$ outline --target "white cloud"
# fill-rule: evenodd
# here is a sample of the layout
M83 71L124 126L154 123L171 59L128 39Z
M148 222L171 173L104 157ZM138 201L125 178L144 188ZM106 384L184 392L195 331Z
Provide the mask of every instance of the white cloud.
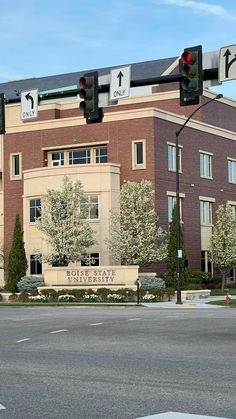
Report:
M216 4L210 4L193 0L162 0L158 3L179 7L183 7L192 9L196 11L204 12L208 14L214 15L219 17L231 20L236 20L236 16L233 15L228 12L223 7Z

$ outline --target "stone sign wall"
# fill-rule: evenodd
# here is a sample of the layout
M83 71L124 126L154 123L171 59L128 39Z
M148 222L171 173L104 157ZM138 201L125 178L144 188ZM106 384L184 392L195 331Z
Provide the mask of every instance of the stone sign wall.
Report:
M65 267L55 268L46 268L44 271L44 278L45 286L50 287L75 287L86 288L113 287L133 287L136 285L136 281L138 277L138 266L109 266L87 267L71 268Z

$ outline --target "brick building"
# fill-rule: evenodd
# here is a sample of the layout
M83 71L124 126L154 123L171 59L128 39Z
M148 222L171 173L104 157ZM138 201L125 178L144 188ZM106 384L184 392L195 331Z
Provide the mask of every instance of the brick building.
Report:
M104 242L109 233L109 211L117 204L120 187L125 180L139 181L144 178L151 180L156 192L156 206L161 226L167 229L175 199L175 133L196 107L190 106L184 108L179 106L179 89L177 83L155 86L147 86L131 89L131 97L108 104L106 94L102 98L104 113L103 123L87 125L79 109L78 98L39 101L38 117L27 121L21 121L20 113L19 92L38 88L39 92L56 91L77 88L78 81L83 72L68 74L9 82L0 84L0 92L5 93L7 101L6 110L6 133L1 139L1 175L0 216L1 238L6 255L10 247L16 212L20 214L24 232L24 239L30 274L43 273L44 267L34 260L34 249L39 248L43 250L45 245L34 225L34 221L41 198L48 187L59 187L65 174L73 180L80 179L93 206L90 217L98 242L89 252L99 265L111 265L112 261ZM207 253L208 245L217 205L227 201L236 209L236 154L235 119L236 101L224 98L219 101L214 101L197 112L182 132L179 139L180 157L180 181L181 217L190 269L208 271L212 270ZM131 64L131 80L162 76L178 71L178 58L169 58L155 61ZM99 69L99 84L108 83L110 68ZM201 99L202 103L214 97L213 93L206 89Z

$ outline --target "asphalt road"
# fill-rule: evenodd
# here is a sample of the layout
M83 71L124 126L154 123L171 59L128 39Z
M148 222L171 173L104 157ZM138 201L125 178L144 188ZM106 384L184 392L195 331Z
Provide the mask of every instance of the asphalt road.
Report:
M64 308L45 307L10 308L0 307L0 365L1 369L0 390L0 419L32 419L36 418L57 419L128 419L170 411L231 418L236 418L236 338L236 309L222 308L218 310L206 309L179 310L146 308L105 308L80 307Z

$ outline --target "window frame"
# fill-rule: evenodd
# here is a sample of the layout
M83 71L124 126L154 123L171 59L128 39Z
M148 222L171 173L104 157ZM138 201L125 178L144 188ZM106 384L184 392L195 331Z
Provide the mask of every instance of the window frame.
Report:
M22 153L20 152L16 153L11 153L10 156L10 179L13 180L21 180L22 178ZM19 160L18 163L19 169L19 173L15 173L15 165L16 167L15 160L17 156Z
M145 169L146 167L146 141L145 139L142 139L138 140L133 140L132 143L132 168L133 170L138 169ZM138 160L138 147L141 143L142 147L142 162L139 163Z
M58 167L65 166L82 165L99 164L103 164L108 162L108 149L107 144L96 145L92 146L93 145L88 145L83 144L74 148L63 149L59 150L47 150L47 159L49 167ZM85 150L85 156L76 156L75 153L83 152ZM59 158L54 160L53 159L53 154L59 154Z
M85 220L90 221L95 222L100 220L100 199L98 194L85 194L86 201L85 202L81 202L81 205L86 205L88 208L88 212L86 209L85 213L88 213L88 217L82 219L87 219ZM97 212L97 216L92 218L91 217L91 210L92 206L95 207L95 212ZM95 203L90 200L95 197L97 198L97 202Z
M42 264L39 260L35 258L35 254L30 254L30 265L29 263L30 269L30 275L42 275ZM31 268L34 266L34 269ZM32 272L33 271L35 272Z
M174 206L175 204L176 206L176 193L171 193L167 191L167 211L168 223L169 225L172 221L172 214ZM183 218L183 203L185 196L185 194L181 194L179 197L180 211L180 221L182 225L184 223ZM172 201L171 204L170 206L170 201Z
M228 178L228 182L231 183L235 184L236 182L236 159L231 158L227 158L227 168ZM234 172L235 170L235 174Z
M60 167L65 165L65 152L60 150L58 151L53 151L49 154L50 156L50 162L52 167ZM61 156L57 159L53 160L53 154L58 154ZM54 163L58 163L59 164L54 164Z
M88 259L89 263L87 265L82 259L81 262L81 266L85 267L92 266L100 266L100 253L98 252L87 252L89 253L85 253L82 255L88 257ZM95 261L98 261L98 265L96 262L95 264L91 263L91 260L94 258ZM98 255L96 256L91 256L93 255Z
M37 219L38 219L40 215L38 207L39 208L40 206L40 212L41 210L41 198L30 198L29 201L29 220L30 224L34 224ZM40 205L36 205L32 206L31 203L33 201L40 201ZM33 210L34 208L34 212L35 216L33 221L32 219L31 214L31 209Z
M200 199L200 225L205 226L212 226L213 224L213 201L211 200L204 199Z
M176 172L176 144L168 142L167 145L167 163L168 171L172 172ZM179 173L182 173L182 151L183 147L182 145L178 145L179 155ZM171 152L168 151L171 150Z
M212 158L213 154L211 153L200 150L199 149L200 165L200 177L209 179L213 179L212 176ZM209 171L209 175L208 173Z

